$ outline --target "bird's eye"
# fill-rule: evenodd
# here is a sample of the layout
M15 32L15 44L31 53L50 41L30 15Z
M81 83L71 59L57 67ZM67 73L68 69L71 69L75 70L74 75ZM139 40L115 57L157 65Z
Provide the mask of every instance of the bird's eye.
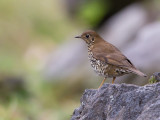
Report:
M87 33L86 38L89 38L91 36L88 34Z

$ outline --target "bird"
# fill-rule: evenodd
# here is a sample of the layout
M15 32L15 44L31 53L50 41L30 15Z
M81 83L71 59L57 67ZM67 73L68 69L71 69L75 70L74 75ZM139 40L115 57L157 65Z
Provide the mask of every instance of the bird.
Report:
M99 34L92 30L87 30L80 35L75 37L75 38L79 38L83 39L86 43L88 47L88 57L92 67L96 73L100 76L103 76L104 78L99 87L100 88L101 88L107 78L113 78L112 80L112 84L114 84L115 79L120 76L131 73L133 73L140 76L147 77L147 75L136 68L130 60L124 55L122 53L119 49L110 43L104 40Z

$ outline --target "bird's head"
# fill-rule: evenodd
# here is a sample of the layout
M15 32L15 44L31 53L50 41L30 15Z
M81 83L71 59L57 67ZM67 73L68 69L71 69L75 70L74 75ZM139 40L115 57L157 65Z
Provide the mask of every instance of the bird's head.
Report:
M96 43L101 39L99 35L94 31L90 30L87 31L82 33L82 35L74 37L76 38L80 38L84 40L88 45L92 45Z

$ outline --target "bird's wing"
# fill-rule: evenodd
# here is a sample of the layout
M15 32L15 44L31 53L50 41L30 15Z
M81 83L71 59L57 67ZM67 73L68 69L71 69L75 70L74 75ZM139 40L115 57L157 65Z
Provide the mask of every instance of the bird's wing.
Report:
M112 65L123 68L126 68L131 71L131 72L144 77L147 77L147 75L136 69L129 59L128 59L122 54L113 54L115 53L107 55L105 54L99 53L95 53L97 54L93 54L93 57L100 60L101 61L106 63Z
M134 67L134 66L130 60L128 59L122 54L120 52L116 53L106 54L108 53L99 53L97 52L93 54L93 57L100 60L101 61L106 63L109 64L116 66L128 68L126 67Z
M92 47L93 56L94 58L99 59L99 60L112 65L123 67L134 67L134 66L130 60L121 53L118 49L119 48L117 48L111 44L104 41L105 42L102 42L98 44L94 45L93 49Z

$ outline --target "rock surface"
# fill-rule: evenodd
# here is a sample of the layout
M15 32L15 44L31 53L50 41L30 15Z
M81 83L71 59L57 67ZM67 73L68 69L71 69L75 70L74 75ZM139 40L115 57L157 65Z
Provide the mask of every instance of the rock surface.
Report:
M126 84L104 84L101 89L97 90L93 90L89 89L85 91L81 99L81 104L79 108L75 109L75 110L72 116L71 120L160 120L160 83L155 83L157 84L152 84L143 86L139 86Z

